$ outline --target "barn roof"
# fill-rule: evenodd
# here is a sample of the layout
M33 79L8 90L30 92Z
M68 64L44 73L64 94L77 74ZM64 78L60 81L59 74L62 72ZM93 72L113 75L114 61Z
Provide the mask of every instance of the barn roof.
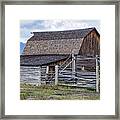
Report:
M79 29L71 30L57 31L43 32L33 32L34 36L32 36L29 40L29 41L38 40L54 40L58 39L56 40L63 39L72 39L83 38L84 37L94 29L96 29L94 27L92 28Z
M24 49L23 54L26 55L37 55L42 54L40 55L45 54L71 54L74 49L74 53L77 54L78 54L83 40L81 39L62 39L60 40L48 40L32 41L28 41Z
M23 66L38 66L45 65L56 62L58 61L67 59L69 55L47 55L43 54L45 55L21 55L20 58L20 65Z
M99 35L99 34L95 28L94 27L92 28L79 29L71 30L59 31L43 32L33 32L34 34L27 42L25 47L23 51L23 55L38 55L42 54L40 55L47 54L71 54L73 50L74 52L74 54L78 54L82 44L84 37L86 37L91 31L95 30L98 35Z

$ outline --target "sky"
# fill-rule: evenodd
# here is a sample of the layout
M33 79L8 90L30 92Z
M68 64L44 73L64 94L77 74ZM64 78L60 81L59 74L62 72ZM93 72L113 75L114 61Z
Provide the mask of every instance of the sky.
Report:
M26 43L28 39L32 36L34 35L30 32L35 32L50 31L57 31L66 30L81 29L86 28L95 27L100 34L100 21L98 20L21 20L20 23L20 42Z

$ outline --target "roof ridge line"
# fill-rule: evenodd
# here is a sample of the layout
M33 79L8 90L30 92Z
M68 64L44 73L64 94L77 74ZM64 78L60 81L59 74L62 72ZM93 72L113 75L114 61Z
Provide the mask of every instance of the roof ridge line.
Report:
M96 27L89 27L87 28L83 28L79 29L81 28L67 30L60 30L56 31L58 30L54 31L42 31L34 32L30 32L34 34L35 33L44 33L57 32L63 32L72 31L85 30L90 29L94 29Z

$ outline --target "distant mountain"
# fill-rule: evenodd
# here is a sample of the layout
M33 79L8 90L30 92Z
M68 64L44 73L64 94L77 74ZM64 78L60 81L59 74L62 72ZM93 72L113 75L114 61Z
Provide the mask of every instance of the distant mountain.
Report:
M25 43L20 42L20 53L21 55L25 46Z

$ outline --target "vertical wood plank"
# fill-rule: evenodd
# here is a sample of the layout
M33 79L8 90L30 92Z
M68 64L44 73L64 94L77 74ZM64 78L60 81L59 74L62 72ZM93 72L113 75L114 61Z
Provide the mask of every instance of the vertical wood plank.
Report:
M72 77L75 78L75 60L74 51L72 51L72 62L73 60L72 65Z
M96 92L99 92L99 71L98 60L98 56L96 54Z
M55 68L55 85L59 84L58 83L58 65L56 65Z
M39 87L41 84L41 70L42 70L40 65L39 68Z
M46 70L46 74L48 74L49 70L49 66L47 66Z
M49 66L47 66L46 69L46 78L45 85L47 80L48 82L48 76L49 70Z

